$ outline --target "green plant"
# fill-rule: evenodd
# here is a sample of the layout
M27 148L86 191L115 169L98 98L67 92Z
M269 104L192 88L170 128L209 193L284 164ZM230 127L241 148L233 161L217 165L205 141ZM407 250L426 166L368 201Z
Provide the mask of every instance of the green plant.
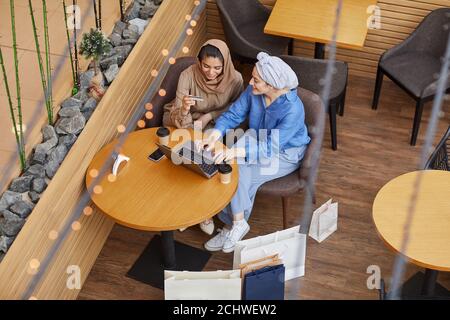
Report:
M66 7L65 0L62 1L63 6L66 34L68 45L70 62L71 66L72 74L73 78L73 82L72 95L75 95L79 90L78 75L78 71L74 62L74 60L72 54L72 48L70 38L69 30L66 11Z
M43 12L44 35L45 55L45 71L43 65L36 25L32 1L28 0L29 8L32 24L37 56L41 79L46 105L48 119L49 125L53 124L53 113L52 90L52 82L50 62L50 54L49 39L48 30L47 15L46 0L42 0Z
M74 65L77 75L77 81L79 80L78 75L79 65L78 56L77 41L77 37L76 18L76 14L77 0L72 0L73 8L74 26L73 30L74 44ZM78 92L78 86L76 91ZM76 83L79 85L79 82ZM74 89L73 92L75 91Z
M95 74L97 75L98 71L98 61L102 55L109 53L111 49L111 46L108 39L104 36L102 32L98 30L95 30L91 28L90 32L83 34L83 36L80 47L80 53L87 59L93 59L94 65Z
M22 171L23 171L26 165L25 150L23 135L23 127L22 114L21 99L20 84L18 67L17 44L16 34L14 0L10 0L11 26L12 30L13 42L13 48L15 71L16 81L16 85L17 105L15 109L12 101L10 89L1 48L0 49L0 63L3 75L4 80L4 84L8 99L8 101L13 128L16 139L21 167ZM15 110L17 110L17 121L16 117Z

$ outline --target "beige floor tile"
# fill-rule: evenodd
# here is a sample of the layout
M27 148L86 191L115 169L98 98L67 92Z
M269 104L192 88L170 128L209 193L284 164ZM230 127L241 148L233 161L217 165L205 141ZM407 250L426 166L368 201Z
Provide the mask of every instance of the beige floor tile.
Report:
M36 52L22 50L19 61L19 70L21 93L22 98L25 99L39 101L43 96L43 91L40 72ZM51 55L53 98L54 102L58 103L70 94L70 90L72 86L72 76L70 64L68 57L59 56L55 55ZM10 88L13 96L16 96L16 84L10 80ZM57 67L62 62L62 66L59 70Z
M47 7L48 11L53 11L60 5L61 1L62 0L46 0ZM28 0L15 0L15 6L20 7L27 7L28 9ZM0 3L9 5L9 0L0 0ZM41 6L41 1L36 1L34 0L33 3L36 2L36 7L39 3L39 6ZM68 1L70 0L65 0Z
M38 101L35 101L26 99L22 99L22 114L23 124L25 127L25 133L29 134L30 138L24 142L28 148L33 146L29 144L36 141L36 139L40 138L40 133L42 126L46 123L47 115L45 108L45 106L41 106ZM0 119L1 123L0 128L0 150L15 151L17 147L10 114L9 107L7 107L6 96L0 94L0 105L2 106L0 109ZM13 100L13 104L17 106L17 100ZM17 120L17 112L15 112Z
M0 181L10 181L16 177L20 174L20 164L18 159L16 151L0 150L0 164L1 172L0 177L1 177ZM0 185L0 194L2 194L6 189L9 182L5 185Z
M3 58L4 60L5 68L8 79L8 83L11 85L11 83L15 82L14 63L13 52L12 48L6 47L1 46ZM6 95L3 72L0 72L0 94L2 94ZM18 51L19 60L22 53L22 52ZM10 90L12 90L11 86Z
M15 8L16 32L18 48L23 49L34 50L35 48L31 19L28 6L16 5ZM2 0L0 4L0 45L12 47L13 43L12 41L11 22L10 9L9 2ZM35 18L37 22L42 21L42 9L36 7L34 8L35 14Z

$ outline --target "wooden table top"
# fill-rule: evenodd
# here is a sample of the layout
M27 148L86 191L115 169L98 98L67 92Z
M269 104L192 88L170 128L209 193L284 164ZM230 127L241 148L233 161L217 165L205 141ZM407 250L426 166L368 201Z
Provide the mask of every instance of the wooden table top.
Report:
M410 228L408 245L403 255L413 263L426 268L443 271L450 271L450 172L438 170L427 170L422 172L423 176L413 219ZM404 235L404 226L407 216L414 183L419 171L402 175L392 180L380 189L374 201L373 208L373 220L380 236L389 248L399 253Z
M304 40L312 42L329 43L332 39L334 22L336 17L336 11L338 0L316 0L312 2L308 0L277 0L264 30L265 33L275 35ZM367 7L377 4L377 0L344 0L341 13L339 29L337 37L337 45L341 47L361 49L364 45L365 40L368 30L367 21L371 14L367 13Z
M148 155L157 149L156 143L157 139L156 133L157 127L133 132L128 136L120 152L131 159L121 164L115 182L110 182L106 174L100 184L103 191L99 194L92 193L91 197L94 203L107 215L118 223L135 229L151 231L169 231L197 224L213 216L219 212L229 203L237 188L238 180L238 165L233 163L232 182L227 185L222 184L218 173L210 179L205 178L180 165L176 165L165 157L156 163L147 159ZM86 175L86 186L90 186L91 182L94 178L89 175L92 169L100 170L103 163L118 141L114 140L99 151L91 162ZM168 144L172 147L192 138L192 131L171 129L173 139L176 134L186 133ZM113 171L108 170L108 174Z

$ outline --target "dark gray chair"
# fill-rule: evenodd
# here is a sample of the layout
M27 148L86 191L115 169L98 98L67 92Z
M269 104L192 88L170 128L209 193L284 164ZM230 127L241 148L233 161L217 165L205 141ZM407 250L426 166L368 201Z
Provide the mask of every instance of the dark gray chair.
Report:
M289 209L289 198L306 189L310 170L314 162L317 161L316 156L320 151L320 142L318 138L318 132L317 127L320 118L325 116L325 108L319 96L312 92L306 89L298 88L298 94L302 101L305 109L305 120L311 141L307 148L305 155L298 170L288 175L265 183L258 189L258 193L271 196L277 196L282 198L283 214L283 228L287 229L287 220ZM307 233L310 222L303 227L302 233ZM316 202L314 190L308 190L311 194L314 203Z
M450 171L450 125L446 132L436 148L430 157L425 166L425 170L439 170Z
M327 60L307 58L294 56L280 56L295 72L299 80L300 87L307 89L317 94L320 94L323 88L323 78L325 77L327 65ZM336 115L338 108L340 116L343 116L345 103L348 75L348 66L346 62L336 61L335 64L335 71L332 78L332 84L329 98L329 117L331 136L332 146L333 150L337 150L337 132Z
M264 34L264 27L270 15L270 10L263 5L257 0L216 0L224 30L226 39L234 58L246 63L254 63L259 52L263 51L273 55L279 55L283 54L290 41L290 39Z
M166 90L166 96L155 95L151 102L153 106L152 113L153 111L153 118L149 120L145 119L147 128L154 127L158 127L162 125L164 111L163 109L164 105L174 100L175 99L178 82L180 75L185 69L194 64L197 63L197 58L193 57L182 57L177 59L175 64L171 65L160 87Z
M433 11L427 15L412 34L403 42L388 50L381 56L379 61L372 107L372 109L377 109L383 78L386 75L416 100L416 108L410 144L415 146L421 120L424 103L433 99L436 92L436 85L438 81L436 77L440 72L442 65L442 58L445 54L445 50L449 35L450 25L450 8L442 8ZM450 89L450 82L448 80L446 90Z

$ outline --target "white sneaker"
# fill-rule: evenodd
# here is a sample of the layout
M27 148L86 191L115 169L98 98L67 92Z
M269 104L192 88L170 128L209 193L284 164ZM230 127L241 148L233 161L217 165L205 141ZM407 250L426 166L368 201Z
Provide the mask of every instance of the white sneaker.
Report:
M230 231L229 229L223 228L217 235L209 240L209 241L205 243L204 247L209 251L218 251L222 250L224 244Z
M226 253L234 252L235 244L239 241L248 233L250 229L249 225L245 219L244 219L239 222L240 223L235 223L230 231L227 235L225 243L224 242L222 251Z
M200 227L202 231L209 235L212 235L214 231L215 227L214 226L214 222L211 218L200 223Z

